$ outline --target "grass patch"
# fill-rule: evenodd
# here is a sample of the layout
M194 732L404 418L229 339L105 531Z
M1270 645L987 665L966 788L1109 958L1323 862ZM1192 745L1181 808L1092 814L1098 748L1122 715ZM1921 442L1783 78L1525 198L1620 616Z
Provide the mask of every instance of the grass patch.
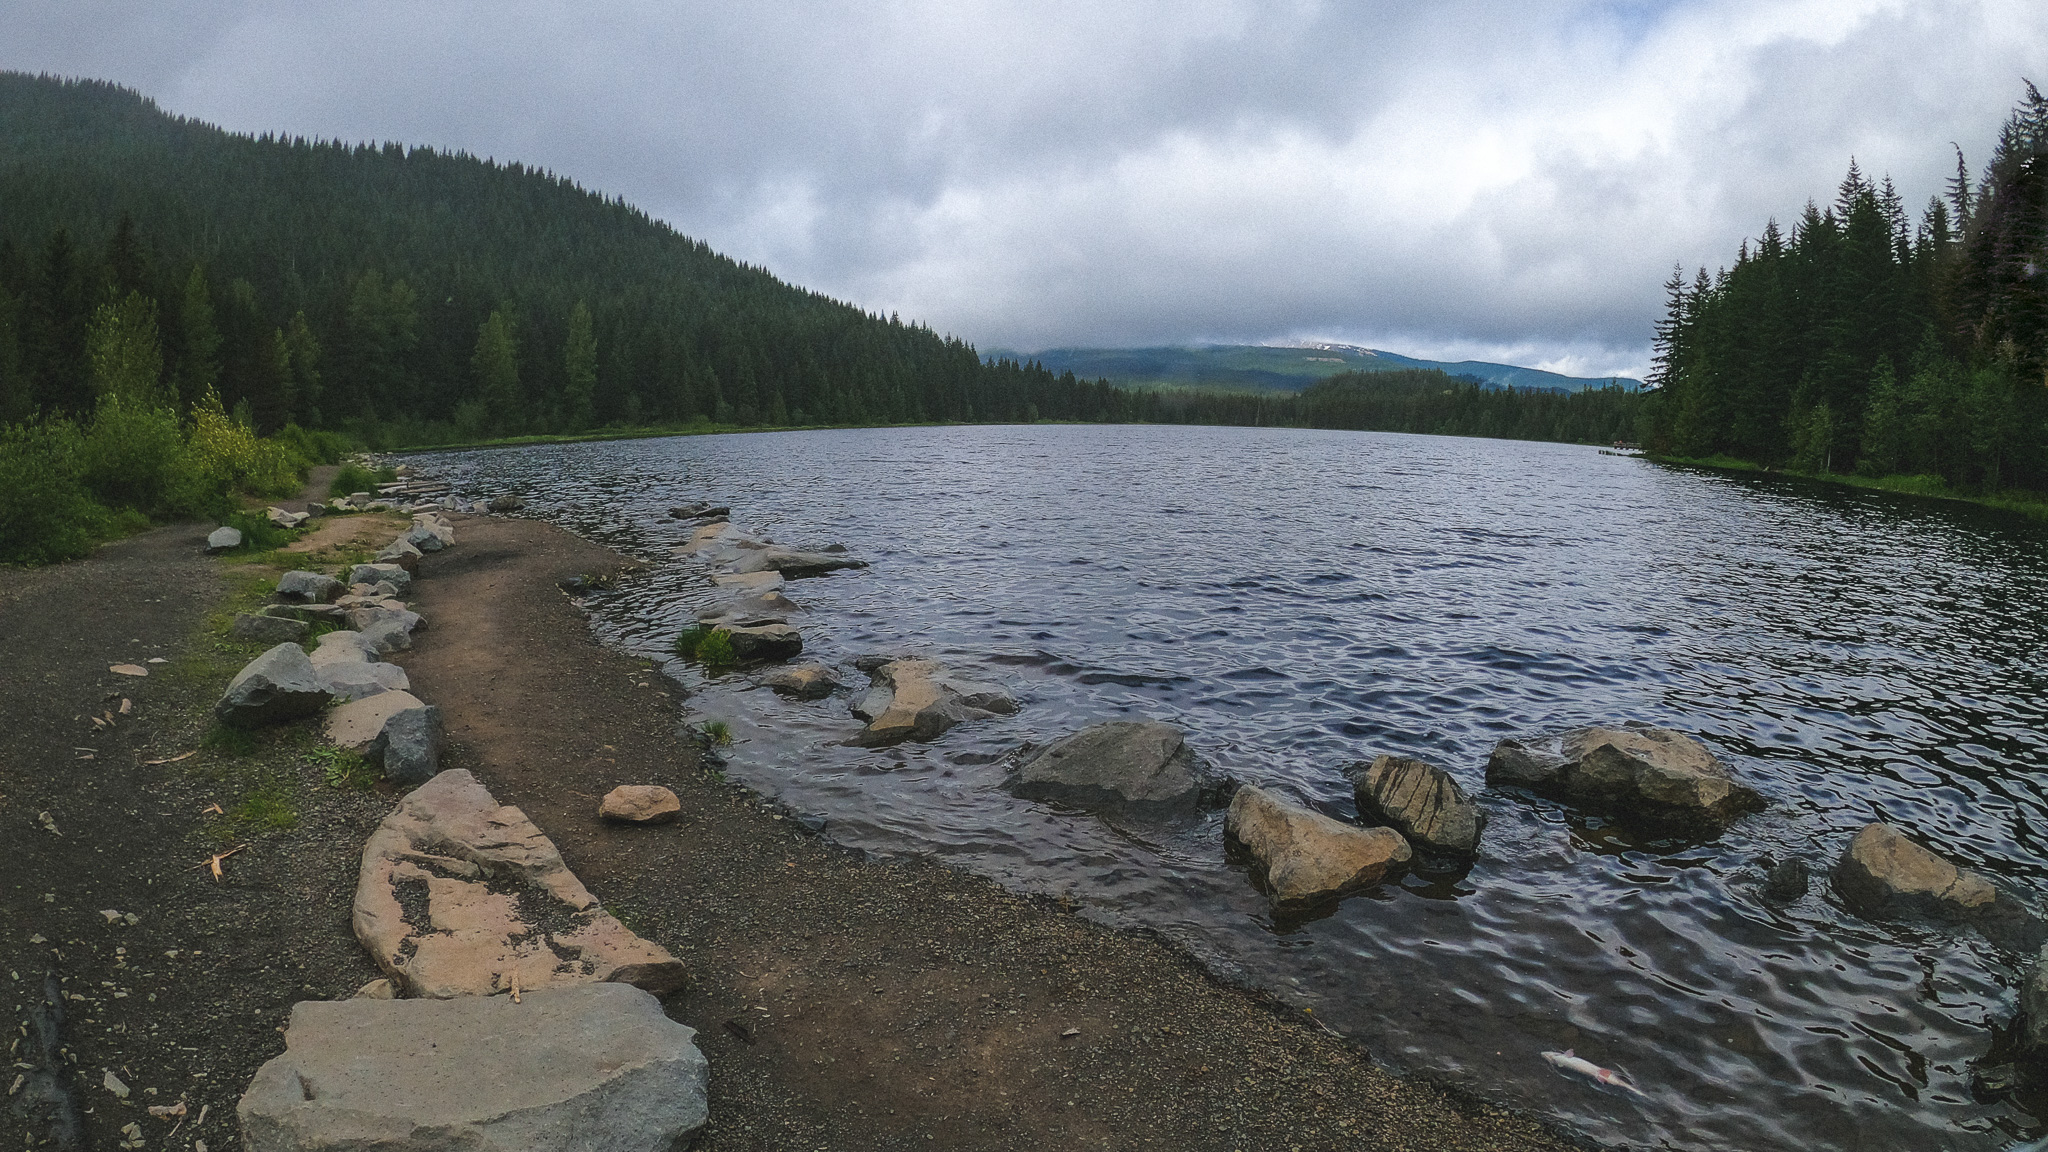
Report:
M713 719L703 722L700 729L705 739L713 746L725 746L733 744L733 737L728 722Z
M227 757L245 758L255 754L259 747L259 741L253 732L215 721L201 739L201 748Z
M381 773L361 755L350 750L330 745L322 745L311 750L306 757L307 762L320 771L323 779L329 787L339 790L363 790L373 786Z
M736 658L729 634L722 628L701 624L686 629L676 638L675 649L678 655L694 660L710 669L730 666Z
M295 791L290 780L278 774L266 772L257 779L228 810L220 831L235 839L246 833L289 829L297 825L298 815Z

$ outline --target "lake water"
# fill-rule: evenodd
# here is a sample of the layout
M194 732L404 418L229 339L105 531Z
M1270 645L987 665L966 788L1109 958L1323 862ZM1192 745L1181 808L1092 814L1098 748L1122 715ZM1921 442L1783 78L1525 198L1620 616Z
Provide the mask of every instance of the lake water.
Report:
M808 655L844 665L850 688L825 701L801 703L670 660L668 669L693 692L681 720L729 722L733 776L827 822L827 835L874 852L926 854L1175 937L1224 975L1278 991L1398 1070L1424 1072L1612 1142L1684 1149L2000 1149L2044 1131L2018 1104L1973 1101L1969 1073L2012 1012L2025 960L1968 931L1865 922L1828 893L1824 873L1857 827L1883 817L2034 902L2048 874L2048 535L2005 514L1788 482L1683 472L1570 445L1291 430L1128 427L968 427L677 438L443 454L415 460L474 496L518 492L534 514L658 563L650 575L590 601L601 636L631 652L664 659L676 633L715 598L702 565L669 556L688 530L665 509L696 498L731 504L739 527L795 546L842 542L872 567L793 583ZM1220 814L1162 843L1122 836L1091 817L1009 797L1000 755L1104 719L1141 716L1178 723L1198 751L1236 777L1351 816L1344 766L1385 751L1420 756L1456 775L1490 815L1479 860L1463 875L1410 874L1306 922L1279 920L1222 852ZM1559 804L1485 789L1482 765L1499 738L1626 718L1694 731L1772 804L1705 844L1637 841ZM855 655L912 649L1007 686L1025 706L1017 716L958 727L932 745L850 749ZM1552 1071L1538 1054L1564 1048L1630 1074L1648 1099L1611 1096ZM1784 907L1760 897L1758 859L1810 861L1814 891Z

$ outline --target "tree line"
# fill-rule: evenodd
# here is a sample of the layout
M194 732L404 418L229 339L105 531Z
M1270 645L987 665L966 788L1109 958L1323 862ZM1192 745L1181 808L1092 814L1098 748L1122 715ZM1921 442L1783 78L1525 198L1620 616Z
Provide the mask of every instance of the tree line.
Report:
M1655 397L1646 414L1646 438L1652 450L1687 457L1725 457L1812 473L1931 476L1961 491L2048 490L2048 134L2048 102L2030 82L1975 180L1959 148L1949 186L1912 221L1889 177L1872 184L1853 162L1831 205L1808 203L1788 236L1771 220L1756 241L1743 243L1732 267L1687 278L1678 270L1666 285L1667 309L1656 335Z

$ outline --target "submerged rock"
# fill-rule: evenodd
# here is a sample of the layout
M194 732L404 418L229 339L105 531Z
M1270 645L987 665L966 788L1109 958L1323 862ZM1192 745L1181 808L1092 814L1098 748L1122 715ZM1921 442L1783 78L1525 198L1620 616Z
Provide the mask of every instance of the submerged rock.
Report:
M735 661L742 663L763 662L785 660L799 655L803 648L802 635L797 629L785 624L772 622L753 625L720 624L715 632L726 636L730 642Z
M1810 870L1805 860L1793 857L1766 867L1763 894L1767 899L1777 903L1789 903L1806 896L1810 886Z
M526 506L526 502L518 496L507 494L492 498L486 505L488 511L495 513L508 513L520 511Z
M1226 840L1250 857L1255 875L1261 878L1274 903L1299 904L1334 898L1380 883L1391 870L1408 862L1414 853L1404 838L1390 827L1361 828L1282 800L1265 790L1247 785L1237 789L1226 818Z
M214 708L215 717L231 727L252 728L317 714L333 697L322 684L309 658L297 643L284 642L259 655L235 675Z
M872 668L872 686L852 708L854 714L870 723L848 743L869 747L887 746L907 740L930 741L960 722L1016 713L1018 704L1000 686L958 678L935 660L910 659L885 662Z
M1066 803L1116 817L1167 818L1194 814L1202 805L1219 803L1226 786L1186 744L1183 731L1172 725L1150 720L1106 722L1087 727L1032 753L1021 762L1009 789L1020 798Z
M622 981L662 996L683 986L684 968L668 951L635 935L604 910L567 867L552 842L516 807L501 806L470 772L445 770L403 798L366 843L353 910L354 933L403 995L441 998L494 995L516 986L528 990L580 983Z
M689 1027L670 1021L653 995L620 985L591 985L510 996L441 1001L397 1000L366 997L295 1004L285 1036L286 1051L261 1066L236 1109L247 1152L306 1152L313 1149L402 1149L414 1152L534 1152L544 1149L604 1149L608 1152L670 1152L705 1124L707 1066Z
M840 686L839 678L831 669L821 663L811 662L774 670L761 677L760 683L781 695L804 700L816 700L828 696Z
M1429 851L1472 856L1476 852L1486 817L1447 772L1420 760L1383 754L1368 764L1355 765L1347 774L1353 783L1355 800L1361 817L1394 827L1416 847Z
M730 569L737 574L775 571L790 579L823 575L835 570L868 567L867 562L842 554L818 552L801 552L771 547L752 550L733 561Z
M1977 919L1990 913L1997 902L1997 893L1989 881L1977 873L1960 868L1935 853L1907 839L1901 831L1886 823L1872 823L1857 833L1838 860L1832 876L1833 888L1851 909L1867 917L1911 916L1954 921Z
M1717 832L1739 815L1762 807L1761 796L1738 782L1701 742L1681 732L1632 722L1622 727L1591 727L1531 740L1510 739L1499 742L1487 765L1487 783L1525 787L1615 815L1626 822L1687 832Z
M770 590L729 603L708 608L699 613L698 620L702 623L717 625L740 626L774 623L787 623L789 617L803 611L801 605L778 591Z

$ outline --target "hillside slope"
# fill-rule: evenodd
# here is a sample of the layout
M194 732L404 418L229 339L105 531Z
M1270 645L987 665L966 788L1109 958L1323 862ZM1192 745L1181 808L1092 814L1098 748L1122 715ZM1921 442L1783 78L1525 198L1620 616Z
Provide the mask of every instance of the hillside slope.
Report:
M1045 374L985 365L970 345L803 290L720 255L633 208L548 173L425 148L241 136L164 112L134 92L106 83L0 73L0 394L0 420L90 403L83 344L97 306L130 290L151 299L164 354L163 379L187 402L201 384L215 383L230 403L248 399L261 419L340 424L461 417L495 431L555 431L620 420L770 422L1089 417L1083 389ZM277 380L270 349L301 313L317 354L319 380ZM572 317L581 303L589 312L580 361L571 348Z

